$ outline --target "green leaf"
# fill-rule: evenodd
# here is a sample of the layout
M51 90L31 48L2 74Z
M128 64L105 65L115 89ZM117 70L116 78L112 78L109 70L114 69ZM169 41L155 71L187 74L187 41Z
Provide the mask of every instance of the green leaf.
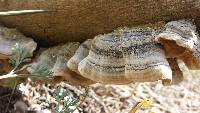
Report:
M27 57L29 57L29 54L27 50L18 43L17 43L13 46L12 51L12 55L10 59L10 63L14 65L15 65L15 67L21 66L23 64L28 62L29 61L31 60Z
M41 64L39 66L38 64L35 68L34 66L33 69L35 71L31 72L30 78L32 74L32 76L38 76L34 78L38 79L39 78L47 80L52 80L53 78L53 72L51 71L45 66Z

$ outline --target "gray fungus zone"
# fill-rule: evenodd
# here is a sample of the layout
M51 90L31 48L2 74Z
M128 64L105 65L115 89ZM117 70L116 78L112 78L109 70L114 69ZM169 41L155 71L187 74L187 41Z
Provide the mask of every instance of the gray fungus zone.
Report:
M165 24L162 28L156 29L154 28L141 26L129 28L119 28L111 33L95 36L94 39L89 39L81 44L78 42L70 42L46 49L40 49L36 51L36 55L32 58L32 62L26 70L27 73L31 73L35 71L39 65L43 65L50 71L53 73L51 83L58 83L62 81L66 81L74 85L81 85L85 86L96 83L109 84L126 84L138 82L153 82L161 80L163 85L167 85L180 83L183 79L183 72L179 69L178 60L182 60L189 69L200 69L200 52L199 37L197 33L195 25L190 20L179 20L177 21L172 21ZM1 27L0 42L1 49L0 50L0 59L2 60L9 59L10 51L14 42L20 44L29 52L31 57L37 45L31 38L17 38L16 32L5 32L10 34L8 35L4 33L4 29L8 30L7 28ZM46 80L38 77L38 81L42 82L46 82ZM26 46L29 42L32 46ZM10 79L8 76L8 78L2 77L2 79Z

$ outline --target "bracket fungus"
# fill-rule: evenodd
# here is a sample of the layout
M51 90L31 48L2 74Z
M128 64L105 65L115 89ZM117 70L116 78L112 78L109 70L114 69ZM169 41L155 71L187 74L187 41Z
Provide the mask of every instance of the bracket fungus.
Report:
M92 39L89 39L87 40L81 44L77 50L76 51L73 57L71 57L67 63L68 68L71 70L71 73L76 73L80 75L79 71L78 70L78 65L84 58L88 56L92 41ZM75 76L80 78L78 80L81 82L80 80L82 80L82 84L84 83L86 85L94 84L95 82L82 76Z
M81 44L77 50L76 51L73 57L71 57L67 63L68 68L73 71L77 73L79 73L78 70L78 65L84 58L88 56L90 48L92 41L92 39L89 39L87 40Z
M9 58L12 54L12 49L15 44L18 44L27 50L30 57L34 56L33 55L33 52L36 48L37 47L37 43L35 43L33 39L29 38L28 38L25 36L20 32L16 29L11 29L4 27L0 27L0 59L9 59Z
M165 26L165 30L161 33L156 36L155 40L163 45L165 49L166 57L171 58L177 58L183 60L186 65L189 69L200 69L200 53L199 46L200 48L199 41L200 41L199 37L197 33L195 24L192 22L188 20L180 20L178 21L174 21L168 22Z
M37 59L36 57L36 62L32 63L30 67L27 68L28 72L33 73L37 70L38 70L38 68L42 66L43 67L47 70L51 72L52 72L53 76L53 82L56 83L62 81L66 75L67 67L66 63L70 57L74 54L75 50L78 48L79 44L78 42L71 42L63 45L59 45L54 47L49 48L46 50L42 51L40 55L39 54Z
M78 66L78 71L79 69L80 74L87 78L101 83L110 84L125 84L133 82L151 82L159 80L163 80L163 84L170 84L172 79L172 72L168 62L165 57L164 52L161 46L155 43L154 39L155 33L154 29L148 28L123 28L125 29L120 29L108 34L100 35L97 36L93 39L90 51L88 56L81 61Z
M37 59L36 62L32 63L30 67L27 68L27 70L31 73L32 73L36 70L38 66L42 66L46 68L53 73L53 80L50 82L56 83L60 82L63 80L69 81L71 84L76 85L84 85L88 83L82 82L84 79L85 78L81 76L76 73L71 71L67 66L67 64L68 60L72 57L79 46L79 43L77 42L70 42L63 45L59 45L48 49L41 52L41 53ZM42 82L46 82L45 79L41 80Z
M155 40L159 43L161 43L164 47L166 53L166 57L170 58L174 58L182 55L185 51L193 49L194 45L197 41L197 38L195 34L196 30L196 28L191 21L187 20L181 20L177 21L173 21L169 22L165 25L165 29L160 33L156 36Z
M46 82L57 83L64 80L74 85L84 85L82 86L93 84L97 82L105 84L125 84L137 82L153 82L161 80L163 85L176 84L180 83L183 79L183 73L178 64L178 60L182 60L189 69L200 69L200 38L197 33L195 25L191 21L185 20L181 20L177 21L172 21L167 23L164 28L162 26L155 30L154 28L140 26L131 28L120 28L110 33L94 37L94 39L89 39L81 44L78 42L70 42L42 50L41 47L35 57L35 61L30 64L27 69L31 76L36 75L36 80L40 82ZM11 71L12 68L8 63L8 59L11 58L13 45L17 43L19 44L29 52L29 57L33 56L33 52L36 48L37 44L31 39L26 37L21 33L15 29L11 29L0 27L0 67L2 67L0 71L1 74L10 72L14 75L7 74L6 76L0 76L0 85L5 86L9 85L10 80L14 80L22 81L26 79L22 77L21 78ZM43 70L42 74L37 71Z

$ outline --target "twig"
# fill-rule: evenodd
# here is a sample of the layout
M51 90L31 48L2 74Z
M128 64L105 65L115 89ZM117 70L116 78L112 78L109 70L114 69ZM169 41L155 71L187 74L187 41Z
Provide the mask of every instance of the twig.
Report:
M137 110L142 106L141 103L142 102L137 102L132 108L129 113L136 113Z
M0 79L13 78L19 76L16 74L14 74L14 70L11 71L11 72L5 75L0 76Z
M4 113L8 113L7 112L9 108L10 103L12 99L13 95L16 90L17 85L17 81L15 81L14 89L12 91L11 95L9 99L9 102L8 103L5 111L7 111Z
M0 99L2 99L11 95L12 94L8 94L1 96Z
M85 88L86 92L85 90L85 94L83 98L83 100L82 98L80 102L73 111L72 113L80 107L85 101L88 96L89 91L90 87L89 86Z
M49 10L19 10L17 11L12 11L0 12L0 17L9 16L15 16L20 15L33 14L39 13L50 12Z
M23 77L21 78L25 77L28 77L33 78L44 77L42 75L36 74L11 74L13 75L9 74L4 75L0 76L0 81L1 79L12 78L16 77L20 78Z

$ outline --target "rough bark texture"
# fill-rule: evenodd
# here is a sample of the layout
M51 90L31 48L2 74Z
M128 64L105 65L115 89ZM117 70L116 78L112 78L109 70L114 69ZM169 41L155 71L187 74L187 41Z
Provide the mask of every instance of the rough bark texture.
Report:
M43 45L47 45L52 44L69 41L82 41L88 38L92 38L96 35L102 33L107 33L118 27L123 26L131 26L141 24L149 23L153 23L159 21L164 21L175 20L185 18L193 18L199 21L200 13L200 0L0 0L0 10L3 11L13 10L36 9L47 9L57 11L40 14L17 16L1 17L0 20L4 25L11 27L16 27L29 36L33 36L37 41L42 42Z

